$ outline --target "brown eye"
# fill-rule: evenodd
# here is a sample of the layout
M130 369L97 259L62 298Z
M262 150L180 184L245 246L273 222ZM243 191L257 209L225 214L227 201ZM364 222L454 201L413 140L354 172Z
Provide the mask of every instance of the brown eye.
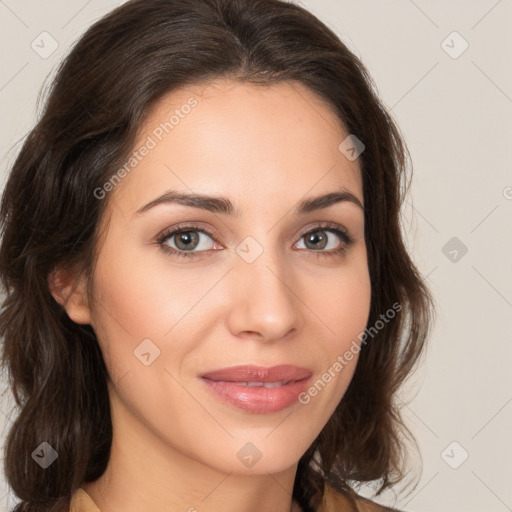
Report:
M320 249L324 249L328 245L329 237L324 234L326 233L321 231L318 231L307 234L304 238L305 240L305 244L308 249L314 249L312 250Z
M200 238L197 232L189 231L185 232L181 232L172 236L175 238L175 243L178 249L183 250L191 250L197 247ZM171 238L169 236L168 240Z
M158 238L157 243L163 251L179 257L194 257L200 255L201 253L210 254L211 246L215 236L204 229L200 229L196 227L191 226L189 227L182 227L165 232ZM209 238L212 242L207 242Z
M303 234L301 238L305 240L304 244L305 248L320 255L333 256L345 252L353 242L353 240L345 229L340 226L334 227L330 226L320 226Z

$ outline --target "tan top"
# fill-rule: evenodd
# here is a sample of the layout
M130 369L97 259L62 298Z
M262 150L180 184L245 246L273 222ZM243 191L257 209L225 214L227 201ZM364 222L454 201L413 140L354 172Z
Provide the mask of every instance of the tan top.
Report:
M83 489L79 488L73 495L71 499L70 512L102 512L99 508L95 503L90 495Z
M351 510L350 504L346 498L338 493L327 484L322 502L317 512L342 512ZM92 498L83 488L79 488L73 495L71 501L70 512L103 512L95 503ZM384 512L394 510L379 505L363 498L357 501L358 512Z
M324 495L321 503L317 511L318 512L340 512L351 511L352 507L350 502L347 498L336 491L329 485L325 484ZM373 502L371 500L361 497L359 497L356 502L358 512L400 512L400 511L383 506Z

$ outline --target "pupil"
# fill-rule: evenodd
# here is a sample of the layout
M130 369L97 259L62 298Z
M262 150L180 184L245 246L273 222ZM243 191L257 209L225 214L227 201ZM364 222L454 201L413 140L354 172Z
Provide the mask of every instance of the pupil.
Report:
M198 234L194 232L183 232L179 234L176 243L177 247L181 249L186 249L193 248L194 242L198 242Z
M325 245L325 243L323 244L316 244L316 242L319 242L326 241L326 237L321 234L316 233L310 235L309 238L308 242L313 244L316 248L321 247L322 249Z

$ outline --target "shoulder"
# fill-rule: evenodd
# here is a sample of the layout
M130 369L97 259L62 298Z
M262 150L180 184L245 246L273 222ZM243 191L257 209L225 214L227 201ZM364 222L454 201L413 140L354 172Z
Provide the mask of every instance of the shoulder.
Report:
M325 486L324 495L322 502L317 512L342 512L354 510L352 503L355 502L357 508L357 512L405 512L394 508L391 508L381 505L361 496L354 496L353 501L346 496L337 492L334 488L326 484Z
M73 494L71 498L70 507L70 512L102 512L96 504L88 493L82 488L78 488Z
M356 501L359 512L404 512L406 511L401 511L397 509L381 505L363 497L357 497Z

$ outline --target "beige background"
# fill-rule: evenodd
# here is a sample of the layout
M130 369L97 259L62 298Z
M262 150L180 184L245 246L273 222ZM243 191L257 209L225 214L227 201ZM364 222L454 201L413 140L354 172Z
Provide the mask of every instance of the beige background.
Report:
M406 417L419 443L423 467L417 487L411 493L397 496L388 491L380 500L411 512L503 512L512 510L512 441L512 379L509 367L512 360L512 227L512 66L512 2L508 0L395 0L302 0L302 4L333 28L369 68L385 104L395 117L409 145L414 163L414 182L405 213L408 244L421 271L427 276L438 304L438 317L425 361L403 393ZM21 140L34 122L36 99L43 81L67 52L71 43L94 21L121 2L105 0L0 0L0 187ZM46 30L58 43L58 48L47 60L40 57L30 46ZM4 436L9 423L11 401L6 393L0 403L0 435ZM16 501L0 477L0 510L10 510Z

